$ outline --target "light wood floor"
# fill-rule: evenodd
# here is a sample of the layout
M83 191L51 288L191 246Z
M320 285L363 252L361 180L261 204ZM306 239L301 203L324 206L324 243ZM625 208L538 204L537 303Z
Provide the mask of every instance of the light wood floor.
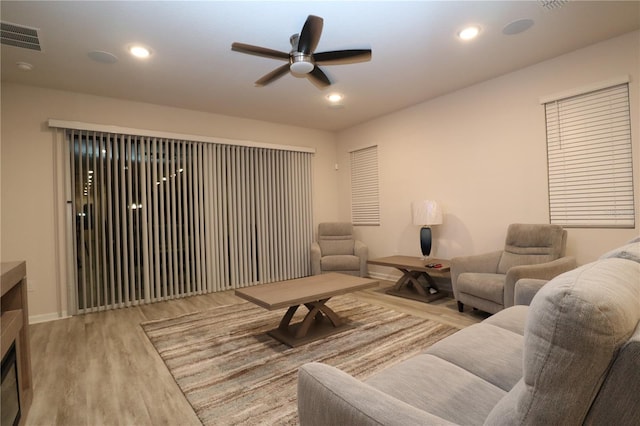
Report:
M111 311L89 314L30 326L34 391L34 399L25 425L99 426L104 425L200 425L198 419L139 324L148 320L174 317L181 314L205 310L217 306L244 302L230 291ZM482 320L485 316L476 311L458 313L454 299L447 298L428 304L387 295L382 291L392 284L384 281L379 288L352 294L360 300L462 328Z

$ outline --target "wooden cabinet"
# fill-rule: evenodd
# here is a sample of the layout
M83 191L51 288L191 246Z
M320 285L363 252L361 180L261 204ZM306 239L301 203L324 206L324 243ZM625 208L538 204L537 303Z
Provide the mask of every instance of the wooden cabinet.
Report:
M10 346L15 342L21 417L20 424L24 424L33 396L29 332L29 321L27 296L26 262L1 262L1 288L0 319L1 339L0 346L3 359Z

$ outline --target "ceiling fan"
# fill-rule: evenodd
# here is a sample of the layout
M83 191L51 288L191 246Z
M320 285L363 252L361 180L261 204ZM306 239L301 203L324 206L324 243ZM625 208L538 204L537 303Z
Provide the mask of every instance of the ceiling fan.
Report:
M278 79L288 72L298 75L306 75L315 83L322 87L330 85L331 81L318 65L326 65L342 63L364 62L371 59L371 49L358 49L342 50L314 53L321 36L323 25L323 19L317 16L309 15L300 33L292 35L290 39L292 50L288 53L271 49L235 42L231 45L233 51L287 61L289 62L265 75L255 82L256 86L264 86Z

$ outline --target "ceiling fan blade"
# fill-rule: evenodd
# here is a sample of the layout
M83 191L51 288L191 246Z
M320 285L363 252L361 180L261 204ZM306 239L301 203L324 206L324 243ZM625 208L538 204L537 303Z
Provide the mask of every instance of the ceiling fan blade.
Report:
M323 19L313 15L309 15L303 27L299 37L298 46L298 51L306 54L310 54L316 49L322 33L323 23Z
M276 80L281 77L289 71L289 64L284 64L264 76L255 82L255 86L264 86Z
M370 61L372 53L371 49L352 49L350 50L342 50L325 52L315 53L313 56L316 63L329 64L327 63L361 62Z
M284 52L266 48L242 43L234 42L232 45L232 50L243 53L272 58L278 59L289 60L289 53Z
M328 86L332 83L331 82L325 73L317 66L315 66L313 70L308 74L307 75L311 77L314 81L315 82L321 86Z

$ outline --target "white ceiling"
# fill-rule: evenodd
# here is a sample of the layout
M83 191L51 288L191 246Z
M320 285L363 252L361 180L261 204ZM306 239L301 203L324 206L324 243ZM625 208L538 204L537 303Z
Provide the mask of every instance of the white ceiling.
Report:
M38 28L43 52L1 45L1 71L3 80L33 85L326 130L339 130L438 96L630 31L640 28L640 1L569 1L559 8L545 9L539 1L478 2L397 1L233 2L77 1L3 1L0 5L1 21ZM324 29L317 51L357 48L372 48L371 62L322 67L335 84L321 90L306 79L288 74L264 88L255 87L252 82L281 65L281 61L234 52L230 45L235 41L288 52L290 34L299 33L309 13L324 17ZM526 32L509 36L501 34L504 25L521 18L532 18L536 23ZM153 55L144 62L129 56L125 47L134 42L144 43L153 49ZM483 31L475 41L461 43L455 33L467 24L479 24ZM107 64L94 61L86 54L94 50L110 52L118 57L117 63ZM324 96L335 91L345 94L342 108L330 108ZM16 62L31 62L34 70L27 72L17 69Z

